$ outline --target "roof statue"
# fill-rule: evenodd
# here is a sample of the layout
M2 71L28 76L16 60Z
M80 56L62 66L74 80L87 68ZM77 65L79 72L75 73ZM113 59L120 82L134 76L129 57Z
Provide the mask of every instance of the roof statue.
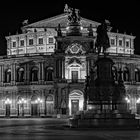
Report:
M109 27L110 23L108 20L105 20L105 21L101 23L102 24L98 26L97 29L97 37L96 44L95 44L98 51L98 55L101 51L101 48L103 50L103 54L105 54L108 47L109 49L110 45L109 38L107 32L109 31Z
M27 25L29 21L27 20L29 19L27 19L23 21L22 24L23 26Z
M66 3L64 10L64 12L68 13L68 19L70 24L77 23L79 23L81 18L80 17L79 13L80 15L80 13L79 9L76 9L68 7L68 6Z

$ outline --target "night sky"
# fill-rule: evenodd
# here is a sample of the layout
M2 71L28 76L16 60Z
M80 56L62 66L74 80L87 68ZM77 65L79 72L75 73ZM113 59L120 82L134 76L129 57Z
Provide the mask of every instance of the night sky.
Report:
M19 0L17 1L6 1L2 3L1 2L0 11L0 55L5 55L6 53L6 43L5 36L8 36L10 32L11 35L16 33L20 29L22 21L28 19L30 24L31 23L48 18L54 16L58 15L63 13L64 5L67 3L70 7L80 9L80 15L85 18L90 19L94 21L100 22L105 19L107 19L111 22L111 26L113 27L112 31L116 32L118 28L119 33L125 33L129 35L132 33L132 35L136 36L135 43L135 52L136 54L140 54L140 36L139 32L140 28L140 23L139 6L138 1L134 0L126 0L128 1L122 0L109 0L111 1L103 0L92 0L90 1L86 0L82 0L78 1L74 0L68 1L70 0L43 0L45 1L39 0L33 0L35 1L29 0Z

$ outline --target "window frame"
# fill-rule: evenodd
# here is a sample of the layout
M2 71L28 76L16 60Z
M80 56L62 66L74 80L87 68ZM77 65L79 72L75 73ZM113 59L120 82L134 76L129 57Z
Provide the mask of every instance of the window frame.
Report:
M23 39L20 40L20 45L21 47L25 46L25 40ZM23 43L24 41L23 46L21 42L23 41Z
M123 40L121 39L118 40L118 45L120 46L122 47L123 45ZM120 45L120 41L121 41L121 45Z
M16 48L17 46L17 42L16 41L12 41L12 48ZM14 45L15 42L15 47Z
M29 38L28 41L28 45L30 46L34 45L34 39L33 38ZM32 44L30 44L30 42L32 39Z
M110 41L111 46L115 46L116 44L116 39L115 38L111 38ZM114 41L114 44L112 44L112 41Z
M127 40L125 42L125 47L131 47L130 46L130 42L131 41ZM127 45L128 42L128 46Z
M38 40L38 44L41 45L45 44L44 43L44 41L43 37L39 37ZM42 39L42 43L41 44L39 40Z
M48 44L54 44L54 37L48 37ZM50 42L50 39L52 39L52 42Z

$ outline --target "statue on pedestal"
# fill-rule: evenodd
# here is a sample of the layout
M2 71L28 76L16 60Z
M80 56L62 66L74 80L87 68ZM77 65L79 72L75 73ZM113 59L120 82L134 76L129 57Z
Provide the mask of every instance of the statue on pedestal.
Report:
M105 21L101 23L102 24L98 26L97 29L97 35L96 44L95 45L98 51L98 53L99 55L102 49L103 53L104 54L105 54L108 47L109 48L110 47L110 43L109 38L107 33L108 31L108 25L110 25L110 22L106 20Z

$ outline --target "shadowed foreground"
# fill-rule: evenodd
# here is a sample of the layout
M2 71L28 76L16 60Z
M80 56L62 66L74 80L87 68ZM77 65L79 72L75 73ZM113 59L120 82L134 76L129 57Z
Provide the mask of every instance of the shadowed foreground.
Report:
M92 139L99 140L140 140L140 131L138 130L107 130L87 129L78 129L66 127L67 123L68 125L68 120L64 119L6 119L1 119L0 122L0 140L22 140L26 139L31 140L75 140L73 139L82 140Z

